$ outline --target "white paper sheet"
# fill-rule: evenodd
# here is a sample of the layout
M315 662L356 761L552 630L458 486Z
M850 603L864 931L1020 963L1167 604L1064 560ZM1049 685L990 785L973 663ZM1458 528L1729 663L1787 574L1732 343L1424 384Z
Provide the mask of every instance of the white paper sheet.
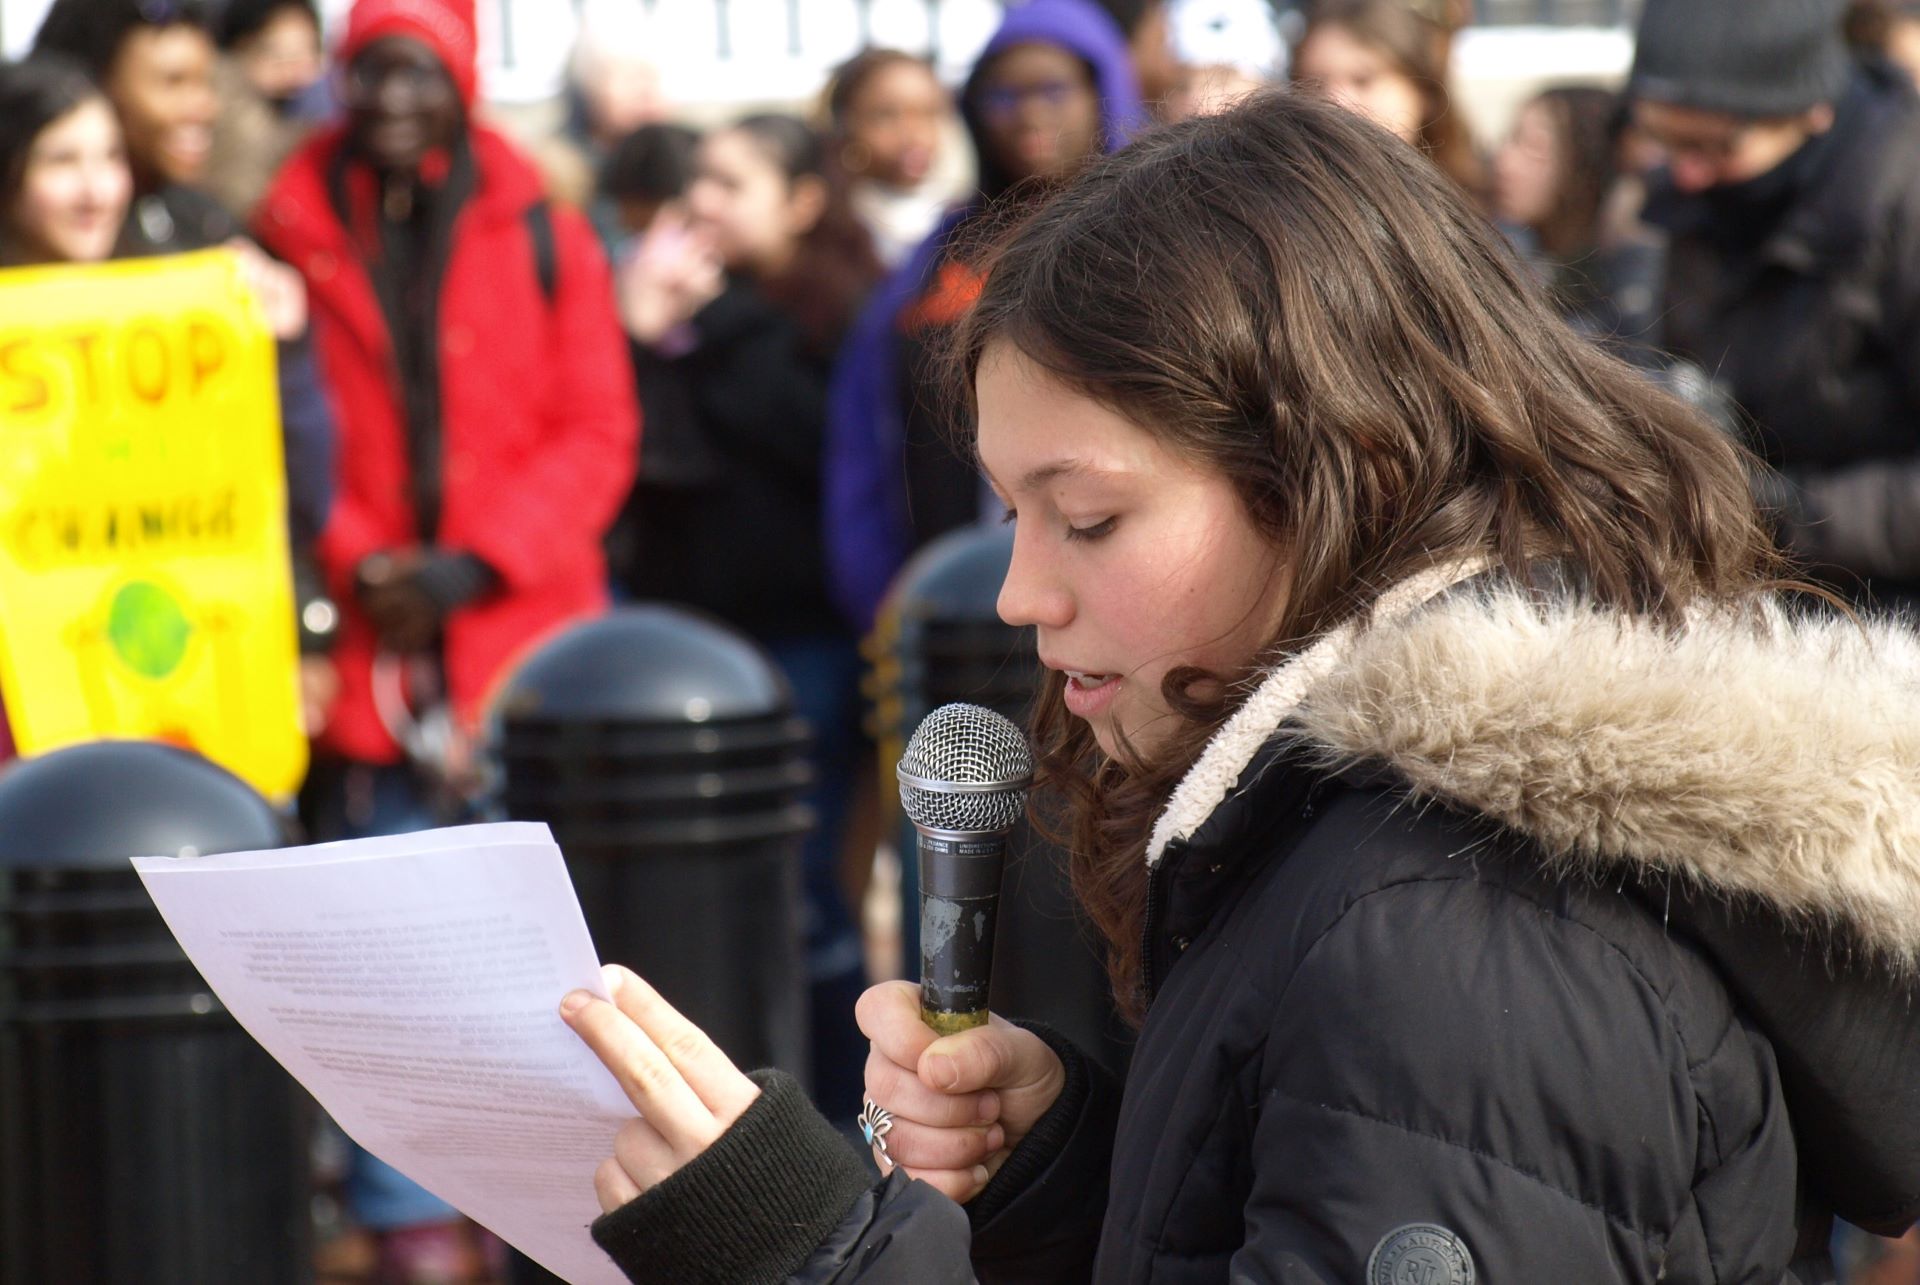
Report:
M557 1014L560 997L578 987L606 997L595 952L558 848L543 824L504 823L255 853L134 859L135 867L173 934L226 1007L356 1141L568 1281L583 1285L625 1280L586 1230L599 1211L592 1179L620 1124L636 1114L617 1083Z

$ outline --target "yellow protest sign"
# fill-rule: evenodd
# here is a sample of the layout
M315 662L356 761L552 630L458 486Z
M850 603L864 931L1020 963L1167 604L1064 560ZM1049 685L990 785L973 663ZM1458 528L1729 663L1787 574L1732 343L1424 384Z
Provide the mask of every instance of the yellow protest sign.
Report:
M229 251L215 250L169 258L0 271L0 696L20 752L31 754L100 738L142 738L182 745L220 763L277 801L291 796L305 772L274 343Z

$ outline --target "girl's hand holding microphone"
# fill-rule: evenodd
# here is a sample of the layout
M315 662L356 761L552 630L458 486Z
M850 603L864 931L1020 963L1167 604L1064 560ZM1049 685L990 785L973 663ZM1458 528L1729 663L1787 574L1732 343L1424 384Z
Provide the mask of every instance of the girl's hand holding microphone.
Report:
M875 1144L876 1159L887 1173L896 1165L962 1204L977 1196L1017 1144L1054 1103L1065 1085L1065 1071L1057 1055L1036 1035L994 1016L987 1025L947 1036L938 1035L922 1022L920 987L899 980L870 988L858 1002L855 1017L872 1044L866 1068L866 1097L892 1119Z

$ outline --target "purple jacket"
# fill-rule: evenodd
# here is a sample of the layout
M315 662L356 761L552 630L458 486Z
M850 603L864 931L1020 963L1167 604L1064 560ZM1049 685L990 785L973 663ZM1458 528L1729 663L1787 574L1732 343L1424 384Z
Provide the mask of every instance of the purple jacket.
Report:
M842 612L863 632L870 627L894 576L912 552L902 462L907 391L899 388L899 319L928 286L954 234L1008 185L978 145L982 134L973 109L975 83L982 68L999 52L1016 44L1045 43L1068 49L1089 64L1101 96L1109 152L1119 150L1144 120L1144 110L1123 36L1108 15L1090 0L1031 0L1009 10L975 66L961 97L961 111L981 155L981 191L970 202L951 211L922 245L875 292L842 348L829 397L823 505L831 589Z

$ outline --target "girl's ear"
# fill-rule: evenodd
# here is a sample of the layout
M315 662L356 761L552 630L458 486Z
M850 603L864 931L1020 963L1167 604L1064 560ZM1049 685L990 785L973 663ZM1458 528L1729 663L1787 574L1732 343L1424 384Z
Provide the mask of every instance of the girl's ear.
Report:
M804 236L811 231L824 215L828 200L828 187L825 179L817 175L802 175L791 184L788 200L788 229L797 237Z

